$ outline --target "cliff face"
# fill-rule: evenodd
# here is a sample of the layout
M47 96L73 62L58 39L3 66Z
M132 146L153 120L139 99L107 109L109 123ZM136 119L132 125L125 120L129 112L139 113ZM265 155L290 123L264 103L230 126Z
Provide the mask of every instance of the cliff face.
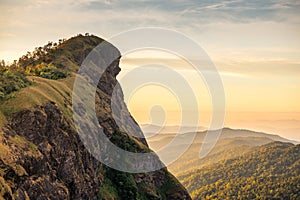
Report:
M72 85L74 81L74 74L64 80L55 81L34 77L34 85L23 89L17 93L15 98L0 103L3 114L1 118L3 125L0 132L0 199L190 199L186 189L164 168L154 172L139 174L132 174L114 170L104 165L93 157L84 146L74 127L71 109L72 105L71 98ZM118 59L106 71L99 83L96 95L96 110L99 123L103 128L106 135L117 145L121 147L125 144L130 146L130 150L135 151L142 149L149 149L145 139L134 138L126 133L123 128L117 125L111 111L111 98L112 90L117 83L116 76L120 71ZM76 57L83 58L87 53L87 49L92 49L101 39L94 37L85 37L81 36L67 41L58 48L60 53L66 51L66 47L71 48L74 43L80 49L76 49ZM127 125L126 129L141 135L142 132L128 111L124 102L121 89L118 96L119 111L124 118L130 118L132 123ZM70 51L65 58L61 53L52 63L63 62L67 69L80 64L72 56ZM85 45L84 50L80 53L81 45Z

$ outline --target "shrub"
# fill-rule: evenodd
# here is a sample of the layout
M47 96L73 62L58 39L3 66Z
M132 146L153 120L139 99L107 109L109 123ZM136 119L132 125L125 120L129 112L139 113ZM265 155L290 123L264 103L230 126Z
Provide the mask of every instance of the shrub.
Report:
M31 83L26 77L24 73L13 71L4 71L0 73L0 100L11 97L12 96L14 92L19 91L20 89L25 87L31 84Z
M27 73L25 74L32 75L42 77L44 78L57 80L59 79L66 78L69 74L66 72L62 70L57 68L54 65L50 64L43 63L33 66L27 66L25 72Z

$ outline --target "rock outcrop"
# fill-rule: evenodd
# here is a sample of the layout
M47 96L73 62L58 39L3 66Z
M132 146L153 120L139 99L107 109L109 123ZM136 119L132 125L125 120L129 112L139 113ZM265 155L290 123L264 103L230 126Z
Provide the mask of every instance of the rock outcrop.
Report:
M54 85L75 80L73 75L65 80L60 80L61 82L39 78L35 78L35 84L31 86L24 92L20 91L15 97L22 104L22 97L26 102L32 97L30 92L39 90L41 85L47 85L53 93L49 91L39 91L43 100L35 101L31 105L10 114L5 114L6 120L3 120L3 125L0 132L0 199L103 199L190 199L186 190L165 168L152 172L147 173L133 174L117 171L106 166L93 157L84 146L74 126L71 111L71 93L60 89ZM117 83L116 77L120 70L118 59L106 71L99 83L96 95L96 108L98 120L106 135L117 145L130 144L133 149L143 148L149 149L146 140L132 137L125 132L123 128L118 126L112 115L111 108L111 100L112 90ZM64 60L62 66L67 65L66 70L79 65L76 59L82 62L82 58L87 55L87 49L89 50L102 40L94 36L86 37L80 36L71 39L62 44L54 55L58 58L52 62L57 63ZM121 89L118 100L120 112L124 117L128 117L133 124L128 124L126 129L141 135L142 132L128 111L124 102ZM66 45L69 49L73 45L77 46L75 60L72 60L72 52L66 52ZM80 53L81 45L89 46ZM58 52L64 53L69 56L62 55ZM56 101L52 99L60 99Z

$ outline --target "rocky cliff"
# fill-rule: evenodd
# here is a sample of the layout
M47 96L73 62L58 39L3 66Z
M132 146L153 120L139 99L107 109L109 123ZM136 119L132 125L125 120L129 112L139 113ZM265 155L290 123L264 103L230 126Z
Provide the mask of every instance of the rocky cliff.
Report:
M117 171L106 166L93 157L84 146L74 126L72 115L72 87L74 82L75 74L84 58L102 39L92 36L78 36L64 42L51 50L43 61L69 72L69 77L58 80L51 80L34 76L27 77L33 84L15 93L13 97L2 100L0 107L1 111L0 152L0 199L190 199L186 189L164 168L154 172L134 174ZM146 150L150 152L146 140L133 137L125 132L123 128L118 126L112 115L111 106L111 100L112 90L117 83L116 77L120 70L119 65L119 60L115 60L105 72L98 85L96 93L96 112L99 122L105 133L113 143L123 148L136 152ZM123 95L120 90L118 105L123 117L132 119L129 125L125 128L139 135L143 134L128 111L123 100Z

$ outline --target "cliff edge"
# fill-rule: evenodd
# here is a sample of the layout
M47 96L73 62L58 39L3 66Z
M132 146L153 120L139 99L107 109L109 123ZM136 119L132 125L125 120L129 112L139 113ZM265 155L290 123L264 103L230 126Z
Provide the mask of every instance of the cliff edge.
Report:
M117 171L106 166L93 157L84 146L75 128L72 116L72 89L77 70L88 53L103 40L95 36L85 36L79 35L52 47L43 57L39 58L41 62L22 67L27 69L39 65L53 65L52 69L62 70L67 76L57 80L43 78L43 76L25 75L31 84L13 93L13 95L2 99L0 103L0 118L1 122L0 139L0 199L191 199L186 190L165 168L154 172L134 174ZM112 90L117 83L116 77L120 70L119 65L119 60L115 60L105 72L100 81L97 88L95 101L98 120L105 133L114 144L134 152L143 151L150 151L145 139L136 138L126 133L123 128L119 127L112 116L111 105ZM126 129L139 134L143 134L139 127L130 114L123 100L123 95L121 90L118 101L121 114L132 119L133 124L128 124Z

